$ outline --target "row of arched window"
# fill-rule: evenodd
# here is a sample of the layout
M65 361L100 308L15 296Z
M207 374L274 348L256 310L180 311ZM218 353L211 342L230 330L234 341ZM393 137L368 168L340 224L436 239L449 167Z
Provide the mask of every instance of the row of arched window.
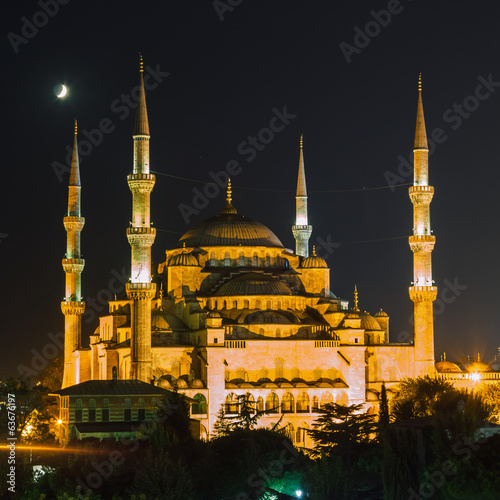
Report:
M257 253L255 253L250 257L246 257L241 251L237 258L233 260L229 252L225 252L222 261L217 260L215 252L212 252L210 256L209 263L210 267L214 267L221 265L228 267L232 265L236 265L241 267L245 266L262 267L270 267L272 263L272 257L267 253L264 258L259 257ZM278 257L274 259L274 265L281 267L288 267L288 260Z
M271 310L286 310L290 309L294 310L297 309L302 310L306 308L306 303L305 299L295 298L291 300L278 298L274 298L264 301L257 299L235 299L231 300L221 299L208 299L207 304L208 308L212 310L215 309L221 310L222 309L248 309Z
M248 394L248 400L254 407L256 411L266 411L270 413L304 413L317 412L320 408L329 403L334 403L334 398L330 392L325 392L320 399L315 395L311 399L307 393L303 392L295 399L292 393L288 392L284 394L280 403L279 396L274 392L270 392L265 399L260 395L256 401L252 394ZM238 398L233 392L226 397L225 410L225 414L239 414L239 403ZM346 393L343 391L337 395L336 402L344 405L348 405L348 398Z

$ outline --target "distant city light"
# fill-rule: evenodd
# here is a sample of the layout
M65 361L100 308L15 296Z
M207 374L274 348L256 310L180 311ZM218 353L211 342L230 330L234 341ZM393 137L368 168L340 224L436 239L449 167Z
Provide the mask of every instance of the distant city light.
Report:
M295 494L297 498L301 498L303 493L301 490L297 490L296 489Z

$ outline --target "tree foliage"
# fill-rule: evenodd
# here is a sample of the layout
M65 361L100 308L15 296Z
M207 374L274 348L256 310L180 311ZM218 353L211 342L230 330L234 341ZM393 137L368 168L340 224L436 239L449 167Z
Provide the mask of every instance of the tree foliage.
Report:
M319 411L321 415L316 420L313 424L313 429L307 431L316 444L313 454L319 456L323 453L329 455L335 452L340 453L353 450L357 445L368 443L371 439L376 430L375 415L371 415L361 412L362 405L354 405L346 406L336 403L327 403Z

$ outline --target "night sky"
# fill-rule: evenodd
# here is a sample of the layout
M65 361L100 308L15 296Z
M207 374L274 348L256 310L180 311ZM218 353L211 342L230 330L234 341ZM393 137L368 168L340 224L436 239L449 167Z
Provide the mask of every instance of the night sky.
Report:
M332 292L350 301L357 283L361 308L374 314L382 307L391 317L390 341L408 341L413 307L407 290L412 278L412 255L406 238L412 232L412 208L407 185L388 189L388 184L408 184L414 179L400 159L411 157L415 125L418 74L422 71L424 107L428 135L438 140L430 155L430 184L436 188L430 216L437 241L433 256L433 276L439 289L435 323L436 357L446 351L448 360L479 353L490 362L500 344L498 294L500 236L498 222L500 82L498 8L493 2L419 1L252 1L248 0L139 2L132 8L121 2L47 1L51 15L43 15L42 2L8 2L3 14L3 132L0 238L2 351L0 373L16 375L20 364L31 367L36 353L51 343L47 334L61 332L65 321L59 306L64 296L65 276L61 265L67 238L62 222L67 208L67 154L73 138L73 118L79 119L83 208L86 221L81 240L86 265L83 275L83 292L89 312L82 322L84 346L98 324L97 315L110 288L118 288L114 276L129 276L130 250L125 233L131 214L131 195L125 178L132 168L133 91L138 83L138 53L142 52L150 88L147 99L151 137L151 170L158 174L152 197L152 219L158 231L151 253L155 267L191 225L219 213L224 205L224 190L204 204L186 223L179 207L193 207L194 194L235 161L239 172L233 176L233 203L238 212L266 224L288 248L295 248L291 228L294 218L299 136L303 133L312 238L331 269ZM285 124L271 139L265 131L274 115L286 113ZM66 99L56 100L52 88L62 82L70 89ZM260 135L268 144L249 145L248 137Z

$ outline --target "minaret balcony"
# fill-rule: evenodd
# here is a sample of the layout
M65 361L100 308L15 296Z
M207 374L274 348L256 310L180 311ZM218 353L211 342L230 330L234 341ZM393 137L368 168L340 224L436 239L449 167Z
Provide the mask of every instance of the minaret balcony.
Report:
M66 216L63 220L64 226L67 232L68 231L81 231L83 228L85 223L85 219L84 217L74 216Z
M133 193L150 193L155 185L155 175L142 173L135 174L129 174L127 177L128 184L130 189Z
M414 302L431 302L436 300L437 296L437 287L433 286L410 286L409 291L410 299Z
M156 234L156 229L151 227L128 227L127 230L127 238L131 246L148 247L152 246L154 242Z
M423 186L409 186L409 196L412 204L430 204L432 200L434 193L434 187L425 185Z
M156 283L135 283L129 282L126 285L127 298L135 300L150 300L154 298L156 294Z
M82 273L83 270L85 265L85 260L83 259L62 259L62 264L63 268L66 273Z
M85 310L85 301L62 301L61 304L61 309L64 315L69 315L80 316L84 314Z
M413 253L422 252L426 252L431 253L435 245L436 237L433 235L427 234L429 235L413 235L409 237L409 244L411 249Z

